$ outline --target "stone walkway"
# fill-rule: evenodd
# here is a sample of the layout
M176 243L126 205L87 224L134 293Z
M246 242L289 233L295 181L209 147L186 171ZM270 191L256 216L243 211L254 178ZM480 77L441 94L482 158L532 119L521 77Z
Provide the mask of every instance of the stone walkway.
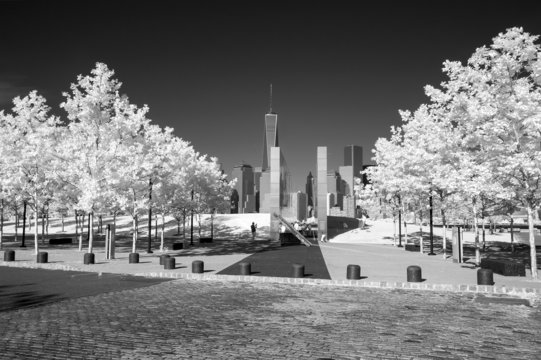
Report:
M370 289L298 285L176 280L147 287L80 298L34 308L0 313L0 358L6 359L343 359L537 359L541 349L539 334L541 322L541 308L509 305L481 295Z

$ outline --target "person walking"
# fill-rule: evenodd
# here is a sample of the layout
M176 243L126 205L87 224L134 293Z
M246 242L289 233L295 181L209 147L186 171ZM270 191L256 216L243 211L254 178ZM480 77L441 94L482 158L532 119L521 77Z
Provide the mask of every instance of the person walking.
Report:
M257 227L257 223L256 225L253 221L251 225L252 240L255 240L256 231Z

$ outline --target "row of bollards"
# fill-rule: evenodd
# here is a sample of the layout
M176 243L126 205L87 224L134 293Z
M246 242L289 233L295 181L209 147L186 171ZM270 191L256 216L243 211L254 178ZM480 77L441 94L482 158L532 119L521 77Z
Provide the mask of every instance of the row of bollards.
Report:
M13 250L6 250L4 253L4 261L7 262L11 262L15 261L15 251ZM48 261L48 253L46 252L38 252L36 259L37 263L47 263Z
M4 253L4 261L8 262L11 261L15 261L15 251L13 250L6 250Z
M477 272L477 285L494 285L493 272L491 269L479 269ZM415 265L407 266L407 282L422 282L422 271L420 266ZM361 279L361 267L358 265L348 264L345 277L349 280L357 280ZM176 269L176 263L175 258L167 254L160 255L160 265L164 265L164 269ZM303 264L294 263L292 266L292 278L303 278L305 275L305 268ZM239 262L239 271L240 275L252 275L250 262ZM204 262L200 260L196 260L192 262L192 273L204 273ZM15 250L6 250L4 253L4 261L8 262L15 261ZM36 259L37 263L48 263L48 252L38 252ZM95 253L84 253L84 264L95 264ZM129 253L129 264L139 263L139 253Z

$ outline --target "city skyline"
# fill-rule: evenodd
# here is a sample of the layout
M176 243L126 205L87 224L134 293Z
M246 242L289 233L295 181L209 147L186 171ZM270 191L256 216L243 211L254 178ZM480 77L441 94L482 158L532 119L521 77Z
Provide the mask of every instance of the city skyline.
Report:
M509 27L520 26L532 34L541 35L541 25L537 19L541 5L523 2L522 6L498 9L488 2L469 3L460 1L442 6L436 3L418 1L405 4L389 2L356 6L346 3L316 5L302 1L291 4L277 2L267 8L248 2L210 2L186 5L164 3L94 2L73 3L58 1L39 2L21 1L1 1L0 6L0 30L3 35L0 63L0 109L10 111L12 97L25 95L33 88L45 96L54 112L66 118L59 106L63 95L79 74L87 75L98 61L109 65L123 84L121 92L127 94L133 104L150 106L149 118L159 125L174 127L176 135L191 142L197 151L218 157L229 175L235 166L244 163L257 167L262 163L266 115L269 109L269 85L273 84L272 111L278 114L280 144L292 175L292 190L303 190L308 172L316 173L316 150L318 146L328 146L329 168L337 170L342 163L344 145L363 146L363 163L369 164L374 143L378 137L388 137L390 127L400 125L398 110L414 110L428 99L423 94L423 85L437 85L444 80L441 70L444 59L466 61L477 47L490 44L492 38Z

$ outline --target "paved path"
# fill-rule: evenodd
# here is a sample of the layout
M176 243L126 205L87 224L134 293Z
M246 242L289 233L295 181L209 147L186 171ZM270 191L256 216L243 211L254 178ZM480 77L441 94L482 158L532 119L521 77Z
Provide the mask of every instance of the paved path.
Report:
M510 305L476 295L396 290L380 290L338 287L175 280L152 286L73 299L33 308L0 313L0 359L294 359L484 359L537 359L541 350L541 308Z
M346 244L326 243L320 245L327 267L332 279L345 279L347 264L361 265L361 276L366 277L366 281L398 281L403 282L407 281L406 273L407 267L411 265L419 265L422 270L422 276L428 284L448 284L455 285L460 284L475 285L477 281L477 270L472 263L453 263L452 259L443 260L442 255L430 256L416 252L411 252L391 245L371 244ZM513 276L513 277L494 274L494 281L496 286L541 289L541 281L535 281L531 279L531 272L527 268L525 277Z

